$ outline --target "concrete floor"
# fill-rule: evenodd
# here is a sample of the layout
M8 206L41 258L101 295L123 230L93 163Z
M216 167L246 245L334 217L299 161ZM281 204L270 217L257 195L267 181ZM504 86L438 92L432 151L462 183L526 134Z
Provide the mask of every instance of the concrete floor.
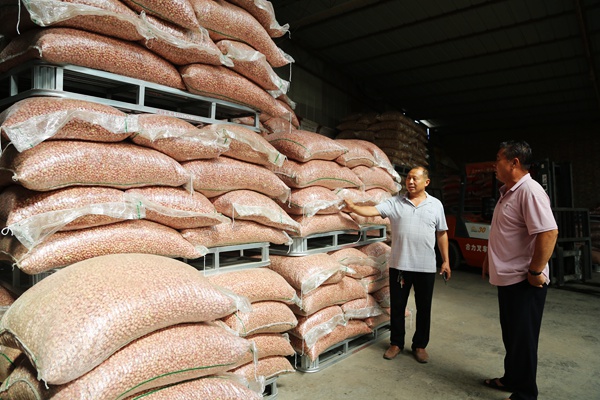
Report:
M419 365L406 350L394 360L385 360L382 356L388 345L389 332L376 342L334 364L310 373L298 372L280 376L276 382L278 391L277 400L322 399L340 400L393 399L403 400L504 399L510 394L485 387L482 383L483 379L501 376L504 352L499 328L496 289L480 277L480 270L460 269L454 272L452 280L445 286L440 277L434 290L432 333L428 350L431 362ZM548 294L540 339L538 373L539 400L600 400L600 290L584 293L550 287ZM407 322L407 348L415 328ZM600 273L594 272L593 282L600 282ZM408 307L414 309L412 296Z

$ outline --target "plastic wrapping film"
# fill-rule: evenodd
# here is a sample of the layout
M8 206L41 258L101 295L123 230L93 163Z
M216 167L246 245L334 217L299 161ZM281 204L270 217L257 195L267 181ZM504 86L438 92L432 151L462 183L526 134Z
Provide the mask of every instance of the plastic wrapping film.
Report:
M298 236L305 237L319 233L324 233L332 231L336 231L353 230L358 231L360 227L348 214L341 212L333 214L325 214L321 215L317 214L309 218L305 218L301 216L293 216L292 218L300 223L300 231Z
M350 320L345 324L335 326L331 332L324 336L318 339L312 347L309 347L304 340L292 336L292 344L298 352L308 356L311 361L315 361L323 352L332 346L342 342L347 339L358 336L372 333L372 329L362 320Z
M82 3L51 0L22 1L33 21L38 25L44 27L52 26L56 24L118 37L127 40L138 40L148 36L149 31L145 29L137 15L127 7L118 1L99 1Z
M9 399L43 400L49 397L47 395L48 388L45 384L37 379L37 373L29 360L23 355L17 359L13 369L7 379L3 380L0 386L0 397Z
M211 398L216 398L224 400L244 399L245 400L259 400L263 398L262 394L265 389L265 384L264 379L260 382L250 382L244 377L237 374L225 373L223 374L217 374L158 388L143 392L138 395L128 397L123 400L205 400Z
M203 256L209 251L206 247L192 244L174 229L154 222L142 220L127 220L120 222L89 228L63 232L57 232L48 237L44 241L29 249L22 245L16 238L5 236L0 241L0 254L3 258L12 262L17 267L26 274L33 275L69 266L78 262L105 255L131 253L139 253L176 258L195 259Z
M329 253L331 256L343 265L348 266L353 266L360 265L364 266L377 267L379 264L375 258L366 254L358 249L351 247L353 248L347 248L334 251Z
M238 271L231 271L209 276L208 280L215 285L227 288L232 291L248 298L250 302L267 301L279 301L288 304L297 304L299 299L294 288L279 274L267 268L252 268Z
M3 50L0 56L0 74L29 60L40 59L52 64L68 64L95 69L180 89L186 89L182 77L177 69L171 63L137 43L111 37L83 30L68 28L57 28L51 27L28 31L14 38Z
M205 196L200 193L195 192L191 193L187 190L180 188L155 186L151 187L128 189L125 195L146 211L144 218L177 229L192 229L207 226L211 226L231 221L230 219L217 212L211 202Z
M330 279L338 273L343 270L343 265L329 255L324 253L320 253L299 257L293 257L274 255L269 256L271 262L268 267L284 277L287 282L304 296L317 288L329 280L329 283L337 283L344 277L341 274L334 278L337 282L332 282Z
M245 76L260 86L275 98L283 94L287 93L290 83L284 80L275 72L267 61L265 56L248 45L244 43L228 40L222 40L216 43L217 47L221 49L222 53L233 61L232 69L237 72Z
M270 65L274 67L281 67L294 62L293 58L281 50L274 42L265 29L253 16L243 9L227 2L216 2L212 0L192 0L192 4L196 13L199 24L207 29L214 40L228 39L235 40L247 43L258 51L265 55Z
M248 363L233 370L230 371L243 376L250 381L257 379L271 379L281 375L295 372L294 368L286 357L280 356L271 356L267 357L261 358L255 363Z
M330 190L324 187L318 186L313 186L305 188L291 190L291 197L284 207L288 214L301 215L306 218L311 217L317 214L333 214L339 212L343 204L343 200Z
M289 24L280 25L277 21L272 3L266 0L232 0L229 2L245 9L249 13L256 18L259 23L265 28L270 36L274 38L282 36L289 31Z
M127 188L149 186L181 186L189 182L191 175L176 161L167 155L155 150L129 143L104 143L66 140L44 142L25 152L17 153L13 146L7 148L0 159L0 170L12 171L14 181L31 190L48 191L70 186L99 186L119 188Z
M131 138L136 144L155 149L168 155L180 162L199 159L209 159L217 157L229 149L229 145L226 138L218 130L198 128L188 122L175 117L151 114L140 114L138 118L139 129Z
M287 158L298 162L306 162L312 160L323 160L332 161L348 151L348 148L341 143L318 133L302 130L293 130L289 132L283 131L269 135L267 139L277 150L287 156Z
M288 232L297 233L300 231L300 224L291 218L275 201L260 193L249 190L242 189L229 192L215 198L213 203L218 211L227 216L233 219L240 219L251 220L269 226L281 229Z
M391 248L389 244L382 242L374 242L361 247L358 249L366 254L374 258L379 266L380 266L383 273L388 266L388 262L391 255Z
M308 294L301 297L302 302L300 307L291 304L290 308L298 315L310 315L328 306L345 303L352 300L362 298L366 298L368 294L364 284L353 278L349 277L344 277L340 282L333 284L322 285L317 288Z
M285 185L277 175L263 166L246 162L228 157L221 157L211 160L198 160L182 163L182 165L191 175L194 190L209 198L213 198L231 191L245 189L260 193L270 198L277 199L281 202L286 202L290 195L291 189Z
M122 202L117 202L97 204L92 204L72 209L52 211L40 214L37 214L23 220L7 226L2 230L2 234L6 235L12 233L27 249L31 249L39 244L51 235L60 230L71 222L83 216L92 215L100 215L122 220L127 219L141 219L145 217L145 211L139 202L132 198L128 199L126 195L126 199Z
M253 243L268 242L275 244L280 244L291 245L293 241L289 235L283 230L264 225L259 223L247 220L238 220L234 222L219 224L214 226L194 229L186 229L181 231L184 238L194 245L201 245L209 248Z
M334 316L328 320L324 322L313 327L309 330L303 334L302 338L308 348L312 348L316 344L318 340L332 332L336 326L341 325L345 325L347 321L343 314L339 314Z
M157 17L170 23L192 30L200 29L200 27L193 8L189 0L174 0L170 1L154 0L123 0L123 2L133 10L139 14L143 12Z
M200 64L192 64L180 67L180 76L183 80L189 92L203 96L221 99L247 106L253 109L261 111L261 115L264 113L273 116L285 118L292 118L289 110L281 104L262 88L247 78L224 66L220 66Z
M256 350L256 359L271 356L293 356L295 352L291 345L288 333L262 333L260 334L250 335L245 338L254 343ZM240 365L244 364L253 360L251 357L246 356L240 363Z
M361 165L352 168L352 170L359 178L363 183L365 190L376 188L381 188L386 190L393 194L398 193L401 189L401 185L395 181L391 175L384 169L379 167L368 167Z
M108 141L112 133L115 141L120 141L125 139L132 133L139 129L137 116L124 113L111 106L80 100L46 97L34 97L19 101L0 113L0 125L3 133L19 152L32 148L47 139L52 138L62 130L70 135L72 139L79 139L103 141ZM90 125L95 126L91 130Z
M128 197L120 190L113 188L86 186L75 186L44 192L34 192L17 185L12 185L0 192L0 220L7 224L1 233L5 235L13 234L26 246L30 248L41 241L50 234L60 230L74 230L109 224L124 219L139 219L144 217L144 210L141 206L136 210Z
M196 28L192 30L173 25L159 18L149 15L142 11L140 15L140 19L145 30L147 30L146 37L144 44L147 48L155 52L176 65L185 65L195 63L202 63L214 65L234 66L232 60L227 56L223 54L210 37L207 30L202 27Z
M353 300L340 306L344 312L344 316L347 320L354 319L364 319L380 315L384 312L381 307L376 300L372 295L367 295L367 299L359 299Z
M245 337L251 335L262 333L283 333L295 327L298 323L297 318L288 305L279 301L261 301L253 303L251 311L238 311L220 319L227 325L241 336Z
M351 168L361 165L371 167L378 165L378 160L376 160L375 155L369 149L368 145L364 145L364 141L353 139L337 139L335 140L348 148L348 152L337 158L336 161L342 165Z
M228 143L231 149L237 147L238 152L242 151L246 153L246 157L242 154L237 154L225 153L234 158L242 157L245 161L252 162L268 166L274 165L280 167L284 162L286 157L264 138L255 132L245 127L231 124L212 124L203 129L216 131L233 142Z
M0 344L21 348L38 370L38 378L50 384L63 384L76 379L91 370L128 343L158 329L186 322L211 321L230 314L244 304L246 310L249 306L248 300L212 285L195 268L177 260L154 255L132 254L116 254L90 259L60 270L38 282L18 298L0 321Z
M321 160L313 160L305 162L298 162L290 160L286 160L282 166L273 168L272 169L280 178L285 183L292 189L302 188L310 186L322 186L330 189L343 188L362 188L363 184L356 174L347 167L344 167L333 161Z

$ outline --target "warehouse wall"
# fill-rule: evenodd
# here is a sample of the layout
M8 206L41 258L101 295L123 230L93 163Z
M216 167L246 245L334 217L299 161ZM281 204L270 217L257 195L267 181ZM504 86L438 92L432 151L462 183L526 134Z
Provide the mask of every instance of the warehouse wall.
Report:
M352 111L363 107L364 97L359 94L355 82L345 76L343 72L330 67L326 62L315 58L310 55L291 41L287 41L278 44L282 50L293 57L295 62L288 66L274 69L281 78L290 81L290 88L287 96L296 103L295 113L301 118L305 118L315 122L325 127L334 128L342 118L349 115Z
M498 149L498 144L503 141L512 139L525 140L532 146L534 158L538 160L546 158L556 162L570 162L572 167L574 207L593 209L600 206L600 141L600 124L590 125L572 124L568 126L545 127L538 129L530 129L506 133L502 132L485 133L477 137L470 135L454 135L446 137L431 132L432 143L457 164L462 166L466 163L494 160Z

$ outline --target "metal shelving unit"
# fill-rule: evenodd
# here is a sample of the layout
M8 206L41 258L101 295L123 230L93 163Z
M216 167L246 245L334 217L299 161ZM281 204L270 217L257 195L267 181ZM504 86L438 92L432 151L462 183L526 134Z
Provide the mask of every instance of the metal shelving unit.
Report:
M362 349L378 341L389 334L390 328L389 322L386 322L374 328L371 334L357 336L345 340L330 347L318 356L316 360L312 360L306 355L299 355L294 358L295 367L298 371L305 372L317 372L344 359Z
M36 96L46 96L68 98L95 102L111 106L130 113L149 113L173 116L194 123L231 123L232 118L249 117L254 118L254 126L243 125L258 132L259 119L257 110L227 101L209 98L166 86L99 70L72 65L55 65L36 60L28 62L5 73L0 76L0 111L21 100Z
M386 229L385 225L376 225L368 226L361 226L359 231L353 230L330 231L328 232L315 234L303 237L292 237L293 242L289 246L285 245L271 245L270 254L293 256L302 256L338 250L344 248L361 246L367 244L386 240Z
M184 260L189 264L202 271L207 275L244 269L261 267L269 265L269 242L259 242L255 243L208 248L209 252L204 257L194 260Z

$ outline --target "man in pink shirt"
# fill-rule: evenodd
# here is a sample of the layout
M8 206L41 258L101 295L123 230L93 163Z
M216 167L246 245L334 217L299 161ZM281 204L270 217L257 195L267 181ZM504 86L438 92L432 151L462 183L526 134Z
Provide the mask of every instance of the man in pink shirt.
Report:
M487 379L483 382L488 387L511 392L510 400L536 400L538 395L536 380L538 340L549 279L548 262L552 255L559 234L548 196L539 183L532 179L528 171L531 161L531 147L525 142L510 141L501 143L496 160L496 177L504 184L500 189L500 197L495 208L490 231L487 254L483 267L483 274L489 274L489 282L498 288L499 315L503 341L506 353L504 360L504 374L501 378Z

